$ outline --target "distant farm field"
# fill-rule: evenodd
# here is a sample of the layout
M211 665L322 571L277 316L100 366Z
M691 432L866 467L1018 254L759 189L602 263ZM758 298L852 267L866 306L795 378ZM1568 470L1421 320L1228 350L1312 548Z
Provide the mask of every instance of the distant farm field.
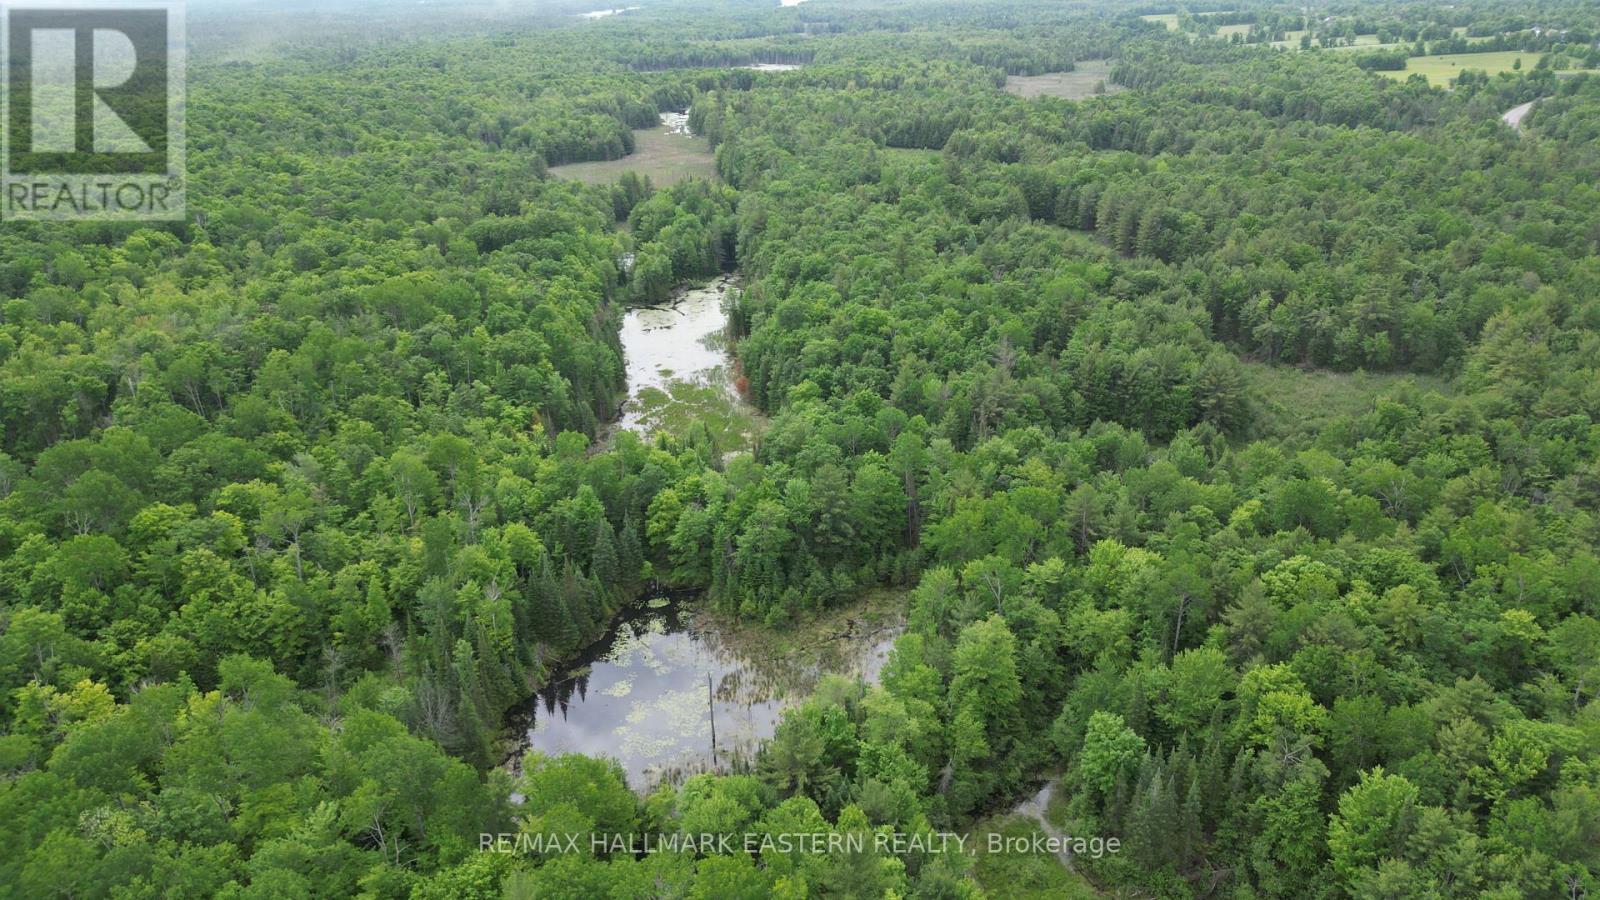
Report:
M704 137L668 132L666 125L634 130L635 152L622 159L551 166L550 172L557 177L576 180L592 184L610 184L625 172L632 171L650 178L657 187L666 186L692 177L711 178L715 176L715 162L708 142Z
M1412 43L1397 41L1382 43L1378 34L1362 34L1355 37L1353 43L1323 49L1346 51L1350 50L1369 51L1389 50L1401 48L1411 48ZM1308 32L1302 30L1287 32L1283 40L1273 42L1272 46L1285 49L1300 49L1300 39ZM1483 43L1493 39L1489 37L1479 36L1465 38L1469 44ZM1458 28L1456 32L1458 37L1464 36L1464 29Z
M1178 25L1178 14L1152 14L1139 17L1145 21L1162 23L1169 30L1176 30Z
M1398 43L1380 44L1377 34L1356 35L1352 43L1329 47L1319 47L1314 39L1313 46L1320 49L1337 50L1361 50L1366 51L1384 49L1411 45ZM1293 31L1286 33L1286 40L1274 42L1272 46L1290 49L1300 49L1300 38L1308 33L1304 31Z
M1512 71L1517 60L1521 60L1521 70L1531 71L1538 62L1543 54L1537 52L1500 51L1496 52L1456 54L1414 57L1408 58L1405 70L1387 71L1379 73L1398 80L1405 80L1415 73L1422 73L1428 78L1430 85L1446 87L1465 70L1483 71L1492 76L1499 73Z
M1360 51L1365 53L1405 49L1409 49L1412 45L1396 42L1395 43L1363 45L1361 44L1340 46L1325 49L1336 52L1345 51Z
M1313 40L1313 48L1336 51L1370 51L1391 49L1412 46L1404 43L1381 43L1377 34L1356 35L1352 43L1326 47L1321 47ZM1305 32L1290 32L1293 37L1292 41L1275 42L1274 46L1285 47L1292 49L1300 49L1299 39Z
M1074 71L1033 76L1012 76L1007 78L1005 89L1009 92L1027 98L1046 96L1058 97L1071 100L1081 100L1095 95L1096 86L1104 82L1106 94L1116 93L1126 89L1109 82L1111 63L1107 60L1092 60L1078 63Z
M1452 29L1452 36L1463 38L1470 44L1485 43L1494 39L1490 36L1484 35L1472 36L1467 33L1470 30L1465 26L1457 26Z

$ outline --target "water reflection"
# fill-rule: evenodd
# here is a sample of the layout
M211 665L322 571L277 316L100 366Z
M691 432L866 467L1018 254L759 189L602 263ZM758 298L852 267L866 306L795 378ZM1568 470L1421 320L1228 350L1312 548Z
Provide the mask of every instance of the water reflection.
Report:
M618 420L602 431L600 446L608 445L611 434L618 428L645 434L660 430L683 436L697 430L712 437L725 452L746 449L760 425L759 414L740 396L734 364L725 335L727 320L725 304L738 285L737 275L723 275L704 285L680 289L663 305L631 308L626 312L620 332L629 392Z
M633 788L648 791L664 779L672 781L703 771L724 771L751 762L760 742L771 736L783 708L808 696L825 673L838 673L875 683L900 626L872 626L851 622L783 655L758 655L740 646L738 633L718 631L688 607L672 600L653 600L627 615L576 661L566 677L555 679L537 694L527 728L527 746L545 753L573 752L619 759ZM717 749L712 749L713 714Z
M628 12L639 10L642 7L636 6L631 6L620 8L611 8L591 11L577 14L577 16L589 20L594 20L622 14Z

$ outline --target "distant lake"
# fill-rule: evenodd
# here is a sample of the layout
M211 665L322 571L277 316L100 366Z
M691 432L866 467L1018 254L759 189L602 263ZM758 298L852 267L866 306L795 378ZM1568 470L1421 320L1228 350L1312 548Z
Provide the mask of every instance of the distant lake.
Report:
M592 20L608 17L640 9L639 5L620 8L612 8L592 11L576 14L581 18Z

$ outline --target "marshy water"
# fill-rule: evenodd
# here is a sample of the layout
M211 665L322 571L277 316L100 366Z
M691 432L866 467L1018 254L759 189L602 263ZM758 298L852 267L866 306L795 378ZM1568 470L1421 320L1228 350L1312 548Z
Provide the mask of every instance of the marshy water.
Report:
M604 637L586 649L565 673L538 691L527 714L525 748L549 754L572 752L618 759L632 788L642 791L704 771L724 771L752 761L760 742L772 735L782 709L809 696L824 674L835 673L875 682L901 627L897 619L872 623L847 618L842 626L777 654L755 633L713 620L682 600L660 597L623 614Z
M810 695L824 674L840 674L874 682L902 626L897 616L871 611L836 615L837 622L789 635L783 653L773 650L772 634L759 626L736 626L702 612L691 597L650 599L622 612L602 639L589 646L534 695L518 723L524 737L511 763L514 769L527 749L552 754L571 752L615 758L622 764L630 786L641 791L703 771L726 771L752 761L760 743L773 734L782 710ZM619 428L646 435L657 431L708 436L726 453L746 449L761 419L741 397L726 335L728 299L739 286L738 275L728 273L701 285L679 288L663 305L629 308L620 329L629 393L616 422L599 437L603 446Z
M727 303L740 284L737 275L721 275L707 284L679 289L662 305L630 308L625 315L620 332L629 392L614 427L642 434L663 430L683 436L692 428L703 428L724 452L746 449L760 420L754 408L739 395L735 365L726 339Z

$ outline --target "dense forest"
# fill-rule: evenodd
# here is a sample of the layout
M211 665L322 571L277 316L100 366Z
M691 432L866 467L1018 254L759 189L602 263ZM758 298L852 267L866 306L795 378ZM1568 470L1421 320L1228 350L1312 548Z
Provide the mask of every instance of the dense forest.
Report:
M181 223L0 224L0 895L22 897L718 898L1063 896L966 855L896 850L483 853L482 834L916 834L977 831L1048 783L1050 828L1120 838L1122 849L1050 875L1085 897L1587 897L1600 889L1600 70L1600 6L1578 0L1340 3L1310 21L1295 3L1063 4L1034 0L812 0L800 5L639 0L640 8L590 21L576 2L514 17L491 5L197 10L189 86L189 218ZM778 633L881 588L899 592L907 623L877 683L833 678L788 711L752 765L639 790L612 759L538 755L506 768L508 715L630 605L662 590L693 592L707 609ZM744 284L728 314L742 388L767 421L753 449L732 453L707 432L601 435L627 390L619 327L625 309L734 269ZM628 158L639 129L676 110L712 145L718 178L585 184L550 171L564 163ZM1445 88L1402 70L1422 57L1514 51L1539 63L1459 72ZM1109 83L1083 97L1019 97L1007 79L1104 65ZM1516 129L1501 114L1538 100Z

